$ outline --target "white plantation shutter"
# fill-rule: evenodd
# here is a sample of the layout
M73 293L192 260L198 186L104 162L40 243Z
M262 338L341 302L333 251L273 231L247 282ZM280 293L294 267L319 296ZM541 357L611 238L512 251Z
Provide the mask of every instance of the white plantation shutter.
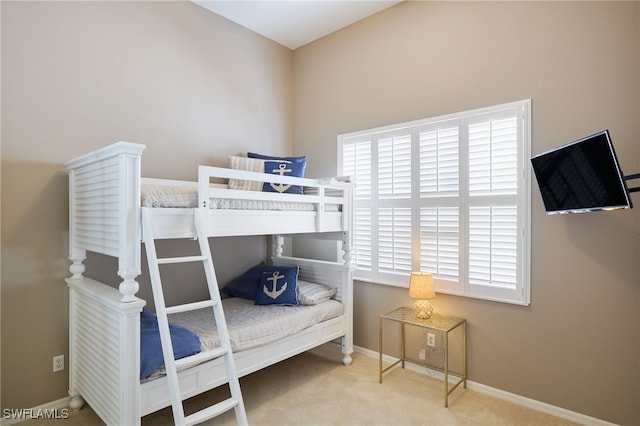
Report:
M515 290L517 286L518 213L517 208L518 178L518 117L508 115L503 118L500 112L481 118L469 125L469 193L470 197L469 220L469 286L485 286Z
M420 208L420 271L431 271L438 278L451 280L457 282L459 278L459 211L457 207L431 207L431 208Z
M510 117L506 119L494 120L487 116L486 121L481 121L469 125L469 168L470 194L474 195L491 194L517 194L518 152L518 123L516 117Z
M377 175L377 193L380 201L378 209L378 228L377 243L378 248L377 259L378 271L383 273L407 275L411 273L411 237L412 233L411 224L411 207L405 203L411 198L411 156L412 142L411 133L401 131L378 135L377 145L378 149L377 156L378 160Z
M444 126L423 126L420 132L420 191L422 196L431 196L457 194L459 189L459 147L458 127L456 122L455 127L451 124Z
M381 198L391 199L392 198L410 198L411 194L411 134L402 134L400 135L383 137L378 139L378 191Z
M382 208L378 210L378 269L382 272L411 274L411 208Z
M493 285L503 287L515 288L517 275L516 251L517 247L517 217L515 208L487 206L488 207L470 207L469 246L469 284L474 285Z
M354 249L354 262L361 270L372 271L373 248L372 243L373 232L372 219L372 180L372 139L365 137L361 137L354 140L342 150L342 175L357 176L357 183L354 193L354 215L352 229L352 241Z
M430 272L437 278L459 282L459 255L460 221L457 199L460 184L459 167L459 124L457 119L446 122L440 122L421 126L419 135L420 169L420 270Z
M346 175L357 176L358 183L355 189L354 197L358 199L371 199L371 193L372 159L371 147L373 142L369 139L361 139L345 146L342 154L343 170Z
M437 291L486 299L523 304L529 304L529 252L530 230L529 205L530 101L526 100L498 106L339 136L339 174L355 175L358 183L354 199L354 224L353 235L356 270L353 276L357 279L407 287L410 271L419 270L434 273Z
M371 219L371 208L364 208L356 207L354 210L354 217L352 233L353 235L352 239L354 248L358 247L354 252L354 262L361 270L372 271L372 258L373 252L372 237L373 231Z

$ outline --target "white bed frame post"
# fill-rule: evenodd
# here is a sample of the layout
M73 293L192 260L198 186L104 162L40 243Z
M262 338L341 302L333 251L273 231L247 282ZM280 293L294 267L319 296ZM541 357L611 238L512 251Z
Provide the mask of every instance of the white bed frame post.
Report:
M121 179L120 183L121 187L119 205L123 221L120 225L119 269L118 274L123 280L119 287L119 291L122 295L122 302L132 302L138 300L135 296L139 289L139 285L136 279L141 273L141 209L140 202L141 196L140 192L141 182L141 150L140 153L122 153ZM126 185L128 190L123 189Z
M118 142L65 163L69 173L70 222L69 233L69 253L71 277L66 280L70 290L70 311L69 364L71 408L79 409L87 400L107 425L135 425L140 423L140 384L139 380L140 326L139 314L146 302L135 297L139 287L136 278L141 274L140 201L141 155L146 146L125 142ZM87 250L119 258L118 275L123 279L117 290L84 276Z
M345 336L342 340L342 351L345 356L345 365L349 365L352 360L351 355L354 351L353 346L353 271L355 267L352 255L352 225L353 211L352 213L354 185L355 178L349 177L347 181L353 183L344 191L345 201L343 206L342 225L344 230L342 234L342 242L343 262L345 266L343 273L343 283L349 283L343 287L347 289L345 308L349 311L344 314L348 319L345 323Z
M343 303L347 312L345 312L345 335L342 340L342 350L344 357L343 361L345 365L350 365L352 361L351 355L354 351L353 344L353 266L351 250L351 236L350 232L343 232L342 246L343 252L343 259L344 265L342 281L349 284L343 285L343 289L347 289L343 295ZM350 212L349 208L347 211Z

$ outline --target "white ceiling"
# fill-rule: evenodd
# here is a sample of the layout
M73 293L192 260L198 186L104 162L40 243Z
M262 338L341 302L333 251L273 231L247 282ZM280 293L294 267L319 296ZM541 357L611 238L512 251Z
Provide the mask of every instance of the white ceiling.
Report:
M266 0L258 1L236 0L191 0L195 3L238 24L277 42L293 50L398 3L403 0L292 0L276 1Z

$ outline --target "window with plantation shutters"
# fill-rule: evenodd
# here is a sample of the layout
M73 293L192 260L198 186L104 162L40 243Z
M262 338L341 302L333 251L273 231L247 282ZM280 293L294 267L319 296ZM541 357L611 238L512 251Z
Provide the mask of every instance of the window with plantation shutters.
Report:
M529 207L530 99L486 108L338 136L340 174L356 176L357 185L354 196L353 240L356 269L354 277L360 280L406 287L411 271L432 272L438 292L522 304L529 304L529 254L530 228Z

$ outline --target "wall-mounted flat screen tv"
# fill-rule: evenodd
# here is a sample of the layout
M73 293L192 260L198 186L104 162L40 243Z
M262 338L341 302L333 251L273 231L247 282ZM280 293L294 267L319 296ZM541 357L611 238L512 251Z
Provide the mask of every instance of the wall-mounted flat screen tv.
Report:
M616 156L608 130L600 132L532 157L531 162L547 214L579 213L600 210L631 208L632 204L627 187Z

